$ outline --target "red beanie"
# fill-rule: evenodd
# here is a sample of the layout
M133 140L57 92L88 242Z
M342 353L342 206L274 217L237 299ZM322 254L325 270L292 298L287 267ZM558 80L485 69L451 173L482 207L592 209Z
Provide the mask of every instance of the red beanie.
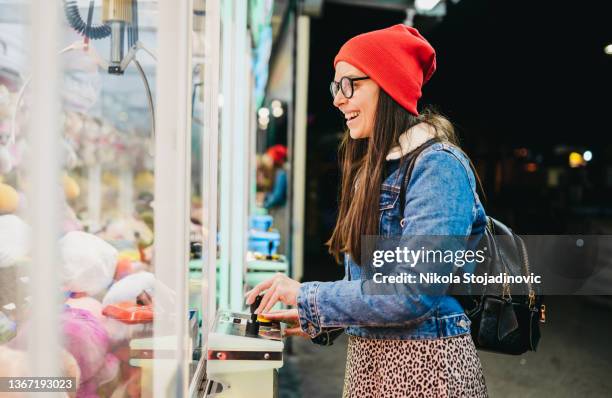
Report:
M284 145L278 144L269 148L266 153L271 157L275 165L279 165L279 166L283 164L287 156L287 149Z
M361 70L373 80L388 94L403 107L413 114L418 116L417 103L421 95L421 88L430 78L436 68L435 50L419 33L417 29L399 24L388 28L369 32L356 36L345 43L336 56L334 62L334 68L340 60L347 62Z

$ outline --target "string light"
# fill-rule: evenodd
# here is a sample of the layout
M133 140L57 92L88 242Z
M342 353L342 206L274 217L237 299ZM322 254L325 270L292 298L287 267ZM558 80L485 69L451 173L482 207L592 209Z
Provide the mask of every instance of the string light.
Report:
M583 165L584 165L584 161L583 157L580 153L576 152L571 152L569 156L569 163L570 167L575 168L579 167Z

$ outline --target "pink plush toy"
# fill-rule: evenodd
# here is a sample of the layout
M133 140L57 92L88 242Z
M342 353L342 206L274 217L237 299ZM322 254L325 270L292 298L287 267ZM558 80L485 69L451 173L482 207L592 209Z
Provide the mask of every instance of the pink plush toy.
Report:
M60 320L62 325L64 348L75 358L79 368L80 379L76 394L76 398L98 398L97 390L99 386L113 380L117 375L119 368L119 361L113 354L109 354L110 340L104 327L100 321L88 311L76 308L67 307L61 315ZM19 334L7 344L10 348L25 349L27 337L25 330L28 325L22 325Z
M98 398L96 390L99 386L108 382L115 378L117 374L119 363L117 358L108 352L110 347L110 340L107 332L101 322L88 311L74 308L68 308L63 313L61 319L63 324L64 338L67 350L74 356L79 366L81 374L81 380L77 393L77 398Z
M91 297L84 296L78 297L70 298L66 300L65 304L72 308L84 310L89 312L97 319L101 321L105 318L102 314L102 304L97 300Z
M145 325L129 325L108 317L102 314L103 306L99 301L91 297L83 296L85 297L69 298L65 303L72 308L84 310L90 312L104 327L109 337L110 344L113 349L133 337L141 337L151 333L152 328Z
M63 334L63 340L65 348L76 360L80 373L80 380L76 394L76 398L99 398L97 391L98 387L112 380L118 375L119 361L113 354L108 353L110 346L110 340L107 332L100 320L86 310L67 307L60 316ZM11 348L25 349L27 336L24 331L28 326L22 325L19 334L7 345Z

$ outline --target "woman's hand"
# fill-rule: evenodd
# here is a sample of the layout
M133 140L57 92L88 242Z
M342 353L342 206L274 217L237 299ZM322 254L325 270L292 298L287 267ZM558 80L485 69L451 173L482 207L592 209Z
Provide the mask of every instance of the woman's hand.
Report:
M256 309L255 313L259 314L264 313L268 313L277 302L281 302L287 305L292 306L297 305L297 298L301 284L281 273L277 273L275 276L257 285L251 290L246 293L246 304L250 305L261 292L266 291L262 299L260 306Z
M285 310L279 310L273 311L269 313L263 313L262 316L269 320L279 321L287 324L287 326L284 330L284 336L295 336L302 337L310 339L309 335L302 331L299 320L298 309L287 309Z

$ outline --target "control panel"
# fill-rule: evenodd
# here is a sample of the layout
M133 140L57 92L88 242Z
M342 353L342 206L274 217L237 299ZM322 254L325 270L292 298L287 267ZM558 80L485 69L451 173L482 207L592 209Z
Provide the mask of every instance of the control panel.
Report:
M222 397L226 398L239 397L270 398L278 395L277 380L277 369L283 366L283 351L284 345L282 337L283 327L279 322L268 320L254 313L260 302L261 296L250 306L250 313L238 313L230 311L219 311L215 320L212 331L208 337L207 363L206 367L208 383L206 389L206 397Z

